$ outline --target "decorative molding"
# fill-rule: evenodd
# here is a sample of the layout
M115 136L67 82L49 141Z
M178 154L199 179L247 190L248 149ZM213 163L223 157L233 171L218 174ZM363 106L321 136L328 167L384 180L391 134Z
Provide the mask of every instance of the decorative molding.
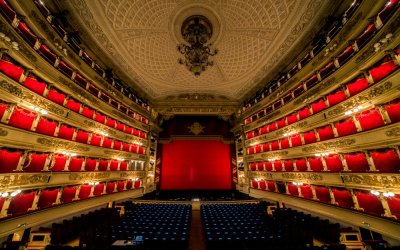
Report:
M316 181L320 181L324 180L324 178L322 174L312 173L291 173L287 172L281 174L282 178L287 179L301 180L305 180L313 182Z
M78 144L80 143L71 142L67 142L61 141L57 139L51 139L42 137L38 137L40 138L37 138L37 143L50 147L55 148L62 150L82 151L90 151L89 147L81 145Z
M204 133L204 131L205 127L203 126L198 122L194 122L191 126L188 127L189 131L195 135L199 135L200 133Z
M287 151L279 151L277 152L268 152L261 154L262 159L263 158L267 158L278 159L285 156L289 154L289 152Z
M356 97L348 101L338 105L334 108L327 112L328 117L329 116L334 116L344 114L345 111L350 110L358 106L370 101L374 98L384 94L389 91L392 87L393 86L392 82L388 81L387 81L382 84L373 88L367 92L356 96Z
M8 131L6 129L0 128L0 136L7 136L8 135Z
M87 172L83 173L70 173L69 176L69 180L77 181L95 180L106 179L110 177L110 173L108 172Z
M336 78L334 77L332 77L327 80L319 83L317 86L312 88L306 92L306 93L295 100L294 100L293 104L298 105L305 102L310 99L314 97L321 91L328 88L328 87L333 85L336 80Z
M316 143L316 145L309 146L305 147L302 148L302 151L308 153L315 153L323 151L332 150L344 147L349 146L356 143L356 139L341 139L334 141L322 142Z
M140 178L145 178L146 176L146 172L144 171L128 171L126 172L121 172L120 175L121 178L131 178L135 177Z
M106 132L111 135L116 135L116 131L113 130L108 128L108 127L104 125L94 121L85 119L84 122L84 124L95 129L96 130L100 130L104 132Z
M26 186L36 184L45 184L49 182L52 175L48 174L34 174L30 173L28 174L4 174L0 175L0 186L1 188L5 188L17 186Z
M385 135L388 137L399 137L400 135L400 127L395 127L390 129L386 131L385 130Z
M66 86L74 92L78 97L86 99L86 101L90 102L94 104L99 105L100 103L100 101L96 98L90 94L80 87L76 86L75 83L72 82L72 80L66 80L64 76L59 76L58 79L62 84Z
M342 179L344 184L347 185L356 185L372 187L393 188L400 188L400 175L398 174L390 174L392 175L386 174L354 174L350 175L342 175Z

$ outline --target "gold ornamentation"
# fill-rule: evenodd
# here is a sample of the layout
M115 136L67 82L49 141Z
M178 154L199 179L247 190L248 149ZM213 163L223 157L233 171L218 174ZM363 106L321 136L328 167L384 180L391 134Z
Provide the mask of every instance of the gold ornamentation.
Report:
M310 146L302 148L302 151L308 153L313 153L330 150L336 149L349 146L357 142L356 141L355 139L343 139L339 140L330 142L325 142L317 143L317 145Z
M85 126L86 124L87 126L103 132L106 132L108 134L113 135L117 134L115 133L117 132L111 129L110 129L104 125L100 124L97 122L92 121L88 120L85 119L84 122Z
M282 178L287 179L305 180L314 181L322 181L323 179L323 175L314 173L282 173Z
M303 95L296 99L293 103L296 105L298 105L304 102L308 99L310 99L314 97L321 91L331 86L336 80L336 79L337 78L333 77L328 80L324 82L320 82L317 86L313 88L308 91Z
M389 137L396 137L400 136L400 127L394 127L396 128L392 128L386 131L385 130L385 135Z
M60 149L76 151L88 151L90 150L89 147L85 146L79 145L79 143L71 142L66 142L55 139L51 139L40 137L38 138L37 139L37 143L53 148Z
M0 128L0 136L7 136L8 135L8 131L6 129Z
M263 154L261 154L261 157L264 158L268 158L279 159L287 155L288 155L289 152L287 151L282 151L278 152L267 152Z
M83 173L70 173L69 176L69 180L79 181L86 180L93 180L106 179L110 177L110 173L108 172L96 172L98 173L92 172L87 172Z
M76 86L75 84L68 80L68 81L63 78L65 77L59 76L58 80L64 85L71 89L73 93L81 97L94 104L99 105L99 100L88 93L80 87Z
M4 80L3 79L0 83L0 87L5 90L11 94L12 94L18 97L23 97L23 93L21 89L13 84L8 82Z
M6 174L0 176L0 186L1 188L17 186L26 186L34 184L44 184L48 183L51 177L49 174Z
M199 122L195 122L190 126L187 128L191 131L190 132L196 135L199 135L200 133L204 133L204 128L206 127L202 126Z
M294 130L298 130L303 128L306 127L307 127L308 123L307 121L304 121L297 123L293 125L288 126L284 128L280 131L276 132L276 136L282 136L283 134L293 132Z
M350 174L352 175L343 175L341 176L344 184L351 185L358 185L371 187L378 186L376 187L393 188L400 188L400 175L398 174L391 174L393 175L383 174L366 175L358 174L360 175L354 174Z
M120 157L132 158L133 154L134 153L120 152L115 152L118 150L113 151L109 150L104 150L104 153L110 155L114 155L116 158L117 156Z
M120 175L121 178L128 178L126 177L135 178L145 178L146 176L146 172L144 171L128 171L126 172L121 172Z

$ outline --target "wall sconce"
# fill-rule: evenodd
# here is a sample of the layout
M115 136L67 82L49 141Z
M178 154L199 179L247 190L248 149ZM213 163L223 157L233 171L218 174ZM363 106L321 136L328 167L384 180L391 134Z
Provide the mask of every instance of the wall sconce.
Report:
M71 157L78 155L75 153L71 153L63 151L63 152L60 153L67 156L73 156Z
M37 112L39 112L43 115L47 115L49 113L45 110L40 108L33 105L30 105L28 108Z
M19 44L17 42L10 40L12 39L4 34L5 33L0 32L0 39L4 40L6 42L10 43L12 48L12 49L17 50L19 50Z
M385 197L393 197L396 195L392 192L382 192L382 195ZM380 196L381 193L380 192L375 190L371 190L370 193L376 196Z
M304 184L301 182L293 182L291 183L297 186L301 186Z
M380 51L383 46L384 45L391 41L391 39L393 35L392 33L387 33L385 37L380 40L376 43L374 44L375 52L376 52ZM388 2L389 4L391 3L389 2Z
M108 134L102 131L101 131L98 133L104 136L108 136Z
M314 155L318 157L323 156L327 156L331 154L329 153L317 153Z
M10 191L6 192L8 191L1 193L0 192L0 196L3 198L5 198L9 196L14 197L20 193L21 193L21 190L19 189L12 192ZM10 192L12 193L9 193Z
M93 186L94 186L99 184L98 180L97 182L91 181L86 184Z

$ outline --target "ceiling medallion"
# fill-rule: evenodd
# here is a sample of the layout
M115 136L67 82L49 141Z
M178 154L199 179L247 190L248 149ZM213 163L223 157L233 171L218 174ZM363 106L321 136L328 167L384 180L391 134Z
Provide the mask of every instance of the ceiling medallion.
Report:
M211 49L212 44L207 44L212 36L213 31L212 26L210 22L206 17L199 15L195 15L187 18L183 23L181 28L181 32L182 38L190 45L184 44L178 44L177 48L180 53L184 55L184 59L180 58L178 60L179 63L185 65L189 71L193 73L197 77L209 66L213 66L213 61L209 60L209 56L213 56L217 54L217 49Z

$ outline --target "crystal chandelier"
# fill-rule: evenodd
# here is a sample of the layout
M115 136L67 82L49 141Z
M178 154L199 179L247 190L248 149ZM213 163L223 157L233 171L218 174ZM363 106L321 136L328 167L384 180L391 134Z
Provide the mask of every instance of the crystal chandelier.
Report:
M181 29L181 33L183 38L189 45L185 44L178 44L177 48L180 53L184 55L184 58L179 58L178 61L181 64L185 65L187 69L193 73L197 77L209 66L213 66L213 61L209 60L209 56L213 56L217 54L217 49L211 49L212 44L206 44L210 39L212 35L212 26L208 19L203 16L191 16L185 20L183 24Z

